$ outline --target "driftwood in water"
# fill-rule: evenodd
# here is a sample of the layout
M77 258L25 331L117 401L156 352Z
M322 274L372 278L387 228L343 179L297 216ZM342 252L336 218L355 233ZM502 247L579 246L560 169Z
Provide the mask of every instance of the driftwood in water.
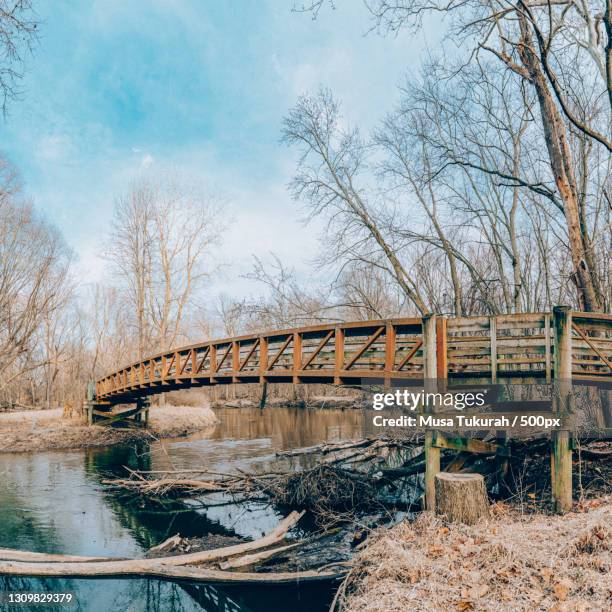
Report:
M60 561L35 563L0 561L0 575L72 576L162 575L158 571L161 564L167 572L168 567L208 563L275 545L282 541L287 533L300 519L304 513L291 512L278 526L265 536L257 540L221 548L168 557L153 559L104 560L100 561L81 561L69 562L65 560ZM32 571L31 566L37 567L37 571Z
M367 439L354 440L335 444L325 443L312 446L276 452L276 456L281 457L289 457L307 454L326 454L333 453L350 449L354 449L369 446L377 442L377 438L369 438Z
M193 493L209 493L226 491L231 483L223 481L210 481L180 478L158 478L160 479L143 480L118 479L112 480L103 480L102 484L109 485L118 488L134 490L144 494L163 495L170 491L175 492L181 492L186 494Z
M293 572L235 572L219 570L213 567L193 567L192 564L208 563L240 555L234 567L253 565L253 559L256 555L243 554L279 543L304 514L293 512L280 523L272 532L258 540L217 549L157 559L105 560L86 561L92 558L63 555L47 555L17 551L5 551L6 555L10 554L23 560L17 561L0 560L0 575L15 576L50 577L94 577L129 576L197 581L211 583L250 584L259 584L300 583L341 578L346 574L346 568L341 564L316 570ZM264 551L257 555L261 561L301 544L297 543ZM54 559L51 563L43 559Z
M219 564L220 570L226 570L251 566L270 559L290 550L303 546L307 542L298 542L296 543L290 544L253 553L237 557L221 563Z
M311 581L338 579L345 575L346 570L339 565L337 570L289 572L266 572L262 573L252 572L235 572L204 568L170 565L165 562L170 558L165 558L163 563L158 560L152 565L146 560L134 560L122 562L124 566L111 567L112 562L105 562L106 567L102 570L97 563L33 563L0 561L0 575L39 577L72 577L129 576L197 581L209 583L228 583L233 584L300 583Z
M1 548L0 551L0 560L9 561L38 562L81 562L86 563L99 561L118 560L122 560L122 558L116 558L72 555L52 554Z
M469 474L441 472L435 476L435 506L437 514L445 515L449 521L473 525L481 519L489 518L489 504L483 475L477 474Z
M148 554L153 553L166 552L174 549L181 544L182 539L179 534L175 534L177 535L172 536L161 543L153 547L148 550Z

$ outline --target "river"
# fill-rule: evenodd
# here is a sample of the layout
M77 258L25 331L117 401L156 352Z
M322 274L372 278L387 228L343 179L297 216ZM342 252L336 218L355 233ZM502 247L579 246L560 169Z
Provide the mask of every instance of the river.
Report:
M193 437L127 446L28 454L0 454L0 547L63 554L138 557L149 548L178 533L185 537L205 536L209 534L255 538L272 529L282 517L271 508L256 504L201 508L190 502L172 502L164 509L137 501L127 502L100 483L106 476L126 476L126 467L151 470L168 469L201 469L229 472L239 469L250 471L267 471L294 466L307 468L304 458L277 460L275 451L361 437L363 430L362 411L329 409L275 408L263 410L247 408L216 410L220 422L209 430ZM76 603L58 609L103 612L114 610L175 612L197 610L270 612L289 610L293 612L327 610L333 594L330 586L226 588L152 580L82 579L0 579L0 590L18 590L74 593Z

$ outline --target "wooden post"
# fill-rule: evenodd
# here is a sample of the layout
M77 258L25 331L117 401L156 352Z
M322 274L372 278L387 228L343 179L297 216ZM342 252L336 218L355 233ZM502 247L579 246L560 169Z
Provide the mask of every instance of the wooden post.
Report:
M491 377L491 381L494 385L497 381L497 320L495 316L489 318L490 346L490 357Z
M385 333L385 385L390 387L392 374L395 366L396 338L396 332L392 323L387 323Z
M545 350L545 359L546 379L546 383L549 384L552 382L552 362L551 355L552 351L551 349L550 326L550 320L551 318L549 314L544 314L544 328Z
M260 383L266 383L265 374L267 370L268 364L268 339L262 336L260 339L259 348L259 365Z
M341 384L340 372L344 369L344 331L339 327L335 329L335 365L334 384L338 385Z
M435 341L436 343L436 374L437 390L445 392L448 375L448 361L447 338L447 321L446 317L437 316L435 325L436 331Z
M164 383L166 378L167 372L167 356L163 355L161 359L161 380L162 384Z
M215 384L215 376L217 368L217 348L215 344L211 344L210 349L210 384Z
M88 425L93 425L93 407L97 393L97 384L93 380L89 380L87 387L86 402L85 404L87 412L87 421Z
M237 341L232 341L231 352L232 374L233 372L232 381L234 383L239 383L240 381L238 377L240 366L240 343ZM235 390L235 386L233 386L234 392Z
M436 319L435 315L425 315L422 320L423 346L424 370L424 384L425 392L432 392L436 386L437 369L436 356L437 351L436 338ZM430 511L435 511L435 477L440 471L440 449L433 446L434 431L429 430L425 432L425 446L424 444L426 466L425 477L425 508Z
M149 413L150 409L151 401L150 397L145 397L143 401L145 408L142 414L141 420L144 427L144 428L148 428L149 420Z
M299 332L295 332L293 339L293 383L295 384L299 383L299 379L298 372L301 368L302 358L302 337Z
M572 317L570 308L566 306L558 306L553 308L554 348L554 376L555 384L553 401L556 413L564 413L568 410L571 398L572 360L572 343L571 339ZM570 435L569 430L555 430L552 435L551 478L552 492L555 510L560 513L570 512L572 505L572 455Z
M239 370L240 366L240 345L238 341L232 341L232 369L235 374L237 374Z

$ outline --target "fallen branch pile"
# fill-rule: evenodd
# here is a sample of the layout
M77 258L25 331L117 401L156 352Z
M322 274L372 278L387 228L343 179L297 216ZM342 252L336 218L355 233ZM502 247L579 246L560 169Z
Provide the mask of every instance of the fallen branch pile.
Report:
M225 493L234 502L261 500L291 509L310 509L320 524L329 524L333 514L353 513L388 507L390 500L406 504L406 484L411 483L410 499L414 502L421 494L422 476L425 471L425 454L418 442L376 438L333 444L325 444L276 453L281 459L312 455L316 460L315 467L299 471L270 472L265 474L223 473L201 470L142 472L131 471L128 479L103 480L103 484L132 494L159 497L201 496L211 493ZM466 452L443 449L441 463L442 471L476 473L484 475L490 495L497 499L520 498L538 499L541 503L548 503L550 476L550 441L546 439L531 440L511 440L504 446L490 445L480 452ZM591 490L595 493L600 489L609 486L611 471L609 467L610 446L605 443L596 443L577 451L577 483L582 495ZM495 448L503 449L503 454L496 453Z

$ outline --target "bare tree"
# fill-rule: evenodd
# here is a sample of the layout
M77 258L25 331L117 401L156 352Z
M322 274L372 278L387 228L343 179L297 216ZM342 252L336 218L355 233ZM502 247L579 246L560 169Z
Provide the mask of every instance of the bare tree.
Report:
M38 216L31 204L5 197L0 203L0 356L0 392L28 373L39 369L50 360L50 356L37 350L40 338L39 333L43 321L48 321L59 315L66 304L70 293L68 278L71 255L57 230Z
M17 84L23 76L23 65L25 57L32 49L32 45L36 37L38 24L35 18L31 0L0 0L0 97L2 101L2 110L6 113L8 101L17 97L20 92Z
M600 310L601 300L597 293L595 275L589 263L588 245L580 226L580 208L575 159L570 142L572 129L578 130L598 145L612 151L610 132L612 105L610 59L610 8L607 4L605 15L598 13L599 3L586 0L557 0L550 2L519 0L515 4L500 0L484 4L476 0L452 2L433 0L379 0L368 5L380 27L396 32L403 28L417 29L421 26L423 17L429 13L450 13L456 16L452 31L456 38L470 43L473 52L468 61L485 51L500 60L505 67L520 78L524 86L533 88L537 98L539 113L536 117L540 123L557 192L563 207L575 282L581 307L587 310ZM601 30L602 21L605 25L606 37Z
M119 198L115 205L115 212L111 233L108 238L109 250L107 255L122 282L133 310L138 341L137 350L137 359L142 359L151 346L151 332L148 314L152 284L153 248L154 188L144 181L132 187L127 195Z
M297 172L290 186L295 198L307 202L313 216L324 215L328 220L328 234L336 249L334 256L341 259L366 260L373 265L381 252L384 256L384 268L398 284L420 313L424 314L429 310L420 293L416 280L402 263L398 255L398 248L392 243L393 237L385 232L384 222L372 202L376 196L367 190L368 159L369 147L362 139L357 129L343 129L339 108L330 91L322 89L316 96L302 96L283 122L283 138L286 143L297 146L301 154Z
M141 360L149 351L169 349L183 336L183 325L195 293L200 287L212 268L211 248L220 233L216 212L217 200L173 179L163 182L143 179L133 185L128 194L117 201L112 231L108 238L109 249L107 256L119 278L120 285L125 289L130 313L138 334L137 356Z

